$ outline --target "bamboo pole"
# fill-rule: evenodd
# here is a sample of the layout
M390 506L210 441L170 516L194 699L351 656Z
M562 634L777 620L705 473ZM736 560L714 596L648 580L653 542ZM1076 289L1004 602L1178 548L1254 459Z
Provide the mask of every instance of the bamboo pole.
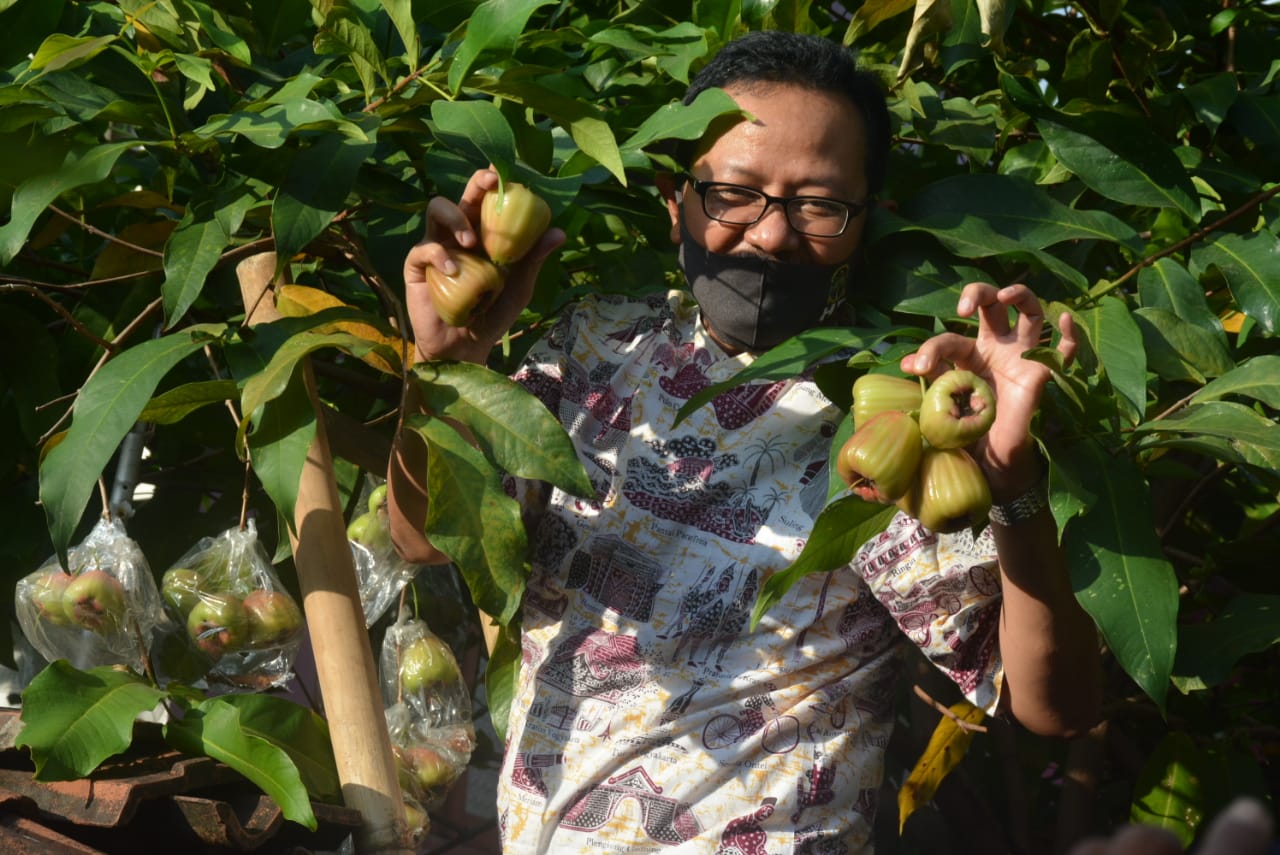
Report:
M317 398L309 363L304 367L307 387L317 413L315 438L309 450L300 481L294 516L295 530L290 535L318 679L345 805L361 812L363 823L355 838L356 853L412 855L397 769L386 724L383 703L334 474L322 406ZM236 268L249 325L278 319L270 289L275 270L276 254L268 251L242 260Z

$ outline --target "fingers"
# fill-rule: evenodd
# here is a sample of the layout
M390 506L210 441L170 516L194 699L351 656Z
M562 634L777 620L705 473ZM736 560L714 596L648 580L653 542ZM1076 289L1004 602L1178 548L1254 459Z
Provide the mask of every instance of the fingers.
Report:
M1203 841L1196 851L1200 855L1265 855L1272 840L1274 823L1265 806L1256 799L1241 796L1237 798L1213 820Z
M1181 855L1184 851L1178 838L1166 830L1150 826L1130 825L1117 832L1108 839L1089 838L1078 843L1069 851L1068 855Z
M900 366L904 372L933 380L956 364L971 366L976 354L976 345L974 339L957 333L943 333L932 337L922 343L918 350L902 359Z
M1065 311L1058 317L1058 328L1061 335L1057 349L1063 358L1063 368L1069 367L1073 361L1079 345L1074 319L1070 312Z

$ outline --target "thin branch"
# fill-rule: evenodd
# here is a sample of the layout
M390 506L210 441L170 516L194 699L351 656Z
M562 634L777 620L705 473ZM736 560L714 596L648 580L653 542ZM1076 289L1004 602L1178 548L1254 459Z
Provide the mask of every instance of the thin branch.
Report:
M60 209L54 205L50 205L49 209L55 213L78 225L86 231L109 242L119 245L136 252L158 258L163 258L163 252L131 243L122 239L117 236L102 230L75 216Z
M137 329L146 318L163 305L163 298L157 298L143 308L136 318L115 337L85 378L84 382L76 391L76 396L109 359L114 351ZM62 426L70 417L74 407L68 407L64 414L37 440L37 445L42 445L52 436L60 430Z
M1232 211L1210 224L1201 228L1174 244L1140 261L1117 279L1110 282L1107 287L1097 292L1090 292L1090 297L1097 298L1108 294L1118 289L1120 285L1137 274L1142 269L1162 258L1177 253L1218 230L1227 223L1250 211L1280 193L1280 182L1269 189L1259 193Z
M929 696L921 686L915 684L914 691L917 696L944 716L950 719L962 730L987 734L988 730L986 726L968 722L960 718L947 707Z
M1222 477L1231 468L1225 463L1220 461L1214 469L1195 483L1169 515L1164 524L1157 529L1157 535L1162 540L1171 531L1190 505L1207 486Z
M35 286L10 282L0 283L0 290L29 293L43 301L65 320L79 333L105 350L110 352L115 348L112 344L100 338L87 328L64 307Z

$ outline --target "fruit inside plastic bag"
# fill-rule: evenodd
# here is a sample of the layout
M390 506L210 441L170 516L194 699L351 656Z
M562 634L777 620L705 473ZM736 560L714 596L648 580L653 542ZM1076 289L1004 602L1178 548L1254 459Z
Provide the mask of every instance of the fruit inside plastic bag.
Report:
M357 577L359 592L367 626L372 626L397 599L401 591L414 577L420 566L404 561L395 550L390 537L388 514L386 507L386 485L384 480L366 477L357 511L350 520L347 530Z
M301 609L273 569L251 518L244 528L231 527L215 538L204 537L163 573L160 590L168 615L178 628L166 636L163 657L157 657L158 677L190 681L192 674L204 674L209 681L245 690L263 690L286 682L301 639L304 620Z
M405 795L429 810L442 804L450 788L467 767L476 743L469 689L450 648L420 619L410 619L403 612L397 623L389 627L384 637L379 663L388 727L400 771L401 785Z
M68 566L65 572L56 555L45 561L37 570L18 581L15 590L15 609L19 624L28 641L47 660L65 659L80 670L107 665L125 665L142 674L148 641L155 626L163 619L159 594L149 565L137 543L128 536L122 520L100 518L83 542L68 550Z

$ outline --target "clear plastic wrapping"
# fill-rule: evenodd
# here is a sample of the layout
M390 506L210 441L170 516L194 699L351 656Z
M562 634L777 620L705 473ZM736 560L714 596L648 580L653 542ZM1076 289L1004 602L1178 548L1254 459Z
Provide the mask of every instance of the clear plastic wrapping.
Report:
M407 617L407 612L402 612L398 621L387 629L381 649L379 667L388 727L400 771L401 783L407 803L429 810L440 806L453 784L467 767L476 742L469 688L448 645L432 632L423 620Z
M350 520L347 531L353 557L361 602L367 626L372 626L396 601L402 589L414 578L420 566L403 560L392 545L386 502L386 482L366 475L357 510Z
M302 637L303 617L300 607L275 573L251 519L243 530L235 526L214 537L204 537L164 572L160 589L165 608L179 629L168 636L161 674L189 680L192 673L203 673L210 682L219 682L241 690L262 690L285 683Z
M81 543L68 550L68 564L65 572L56 555L49 558L35 571L19 580L15 589L15 608L18 622L29 643L48 661L64 659L81 670L106 665L125 665L142 674L150 634L162 618L161 600L149 565L138 544L127 535L122 520L102 518Z

